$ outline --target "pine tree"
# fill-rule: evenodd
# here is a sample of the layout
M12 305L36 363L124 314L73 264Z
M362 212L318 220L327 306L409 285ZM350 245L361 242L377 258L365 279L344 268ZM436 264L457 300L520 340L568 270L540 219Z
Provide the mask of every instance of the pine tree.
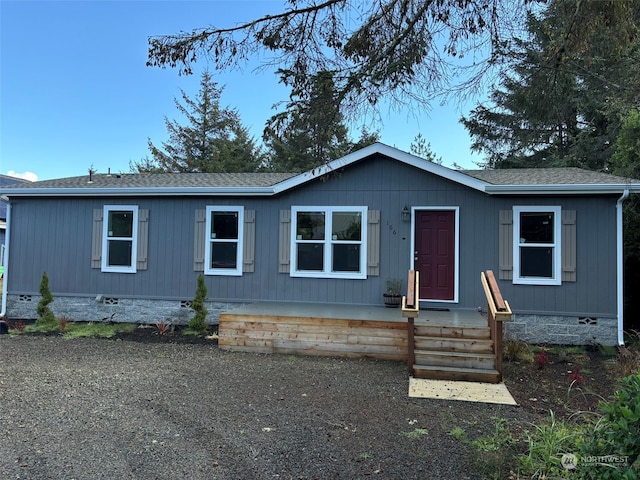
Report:
M640 299L636 293L640 287L640 197L636 194L629 197L623 204L624 210L623 216L624 220L624 261L625 267L624 276L625 298L625 329L640 329ZM640 111L633 108L623 120L620 134L616 142L616 149L611 162L611 173L621 176L636 179L640 179Z
M247 128L242 125L239 114L236 110L220 107L220 100L223 90L213 79L209 71L202 73L199 92L194 100L181 90L183 104L174 99L177 110L186 118L187 124L182 126L178 121L165 118L165 124L170 138L159 147L148 138L148 146L152 156L130 164L131 171L152 173L165 172L255 172L262 160L254 139L249 136Z
M418 133L410 145L410 153L414 155L425 159L431 162L438 164L442 164L442 157L436 157L435 153L431 149L431 144L423 137L421 133Z
M269 154L267 165L270 170L285 172L300 172L307 171L341 157L357 149L375 142L378 134L371 134L364 130L359 141L353 144L349 139L348 130L339 107L339 100L331 72L322 72L313 79L313 88L311 97L307 100L301 97L299 91L294 90L286 110L271 117L268 121L264 131L263 138ZM282 81L286 83L283 73Z
M616 149L611 162L612 173L629 178L640 179L640 110L636 108L630 110L623 120L621 129L615 145Z
M636 23L640 16L639 4L621 3L611 10L612 17L626 13L632 18L611 23L603 21L595 25L584 20L584 27L589 29L577 36L575 30L582 17L576 18L576 12L587 15L597 2L585 2L577 9L576 3L568 0L552 0L542 13L528 15L526 39L513 39L509 55L514 63L513 71L503 73L488 103L478 105L469 116L461 119L473 139L472 149L485 154L486 166L498 168L552 166L577 166L594 170L604 170L613 154L615 141L620 130L620 117L636 99L640 86L638 75L639 30Z

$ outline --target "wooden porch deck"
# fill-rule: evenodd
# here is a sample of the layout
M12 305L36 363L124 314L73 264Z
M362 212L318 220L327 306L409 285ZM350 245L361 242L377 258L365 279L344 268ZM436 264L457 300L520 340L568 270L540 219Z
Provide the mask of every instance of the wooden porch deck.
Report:
M248 304L223 313L223 314L289 317L303 317L333 319L366 320L400 322L407 323L400 308L388 308L381 305L328 304L320 303L279 302L265 301ZM474 309L423 309L416 320L417 324L444 326L487 326L486 317Z
M222 313L219 319L219 345L221 349L236 351L354 357L367 357L390 360L407 361L408 353L408 323L401 310L382 306L339 304L257 302ZM478 338L488 334L487 319L476 310L453 309L449 310L421 310L415 321L416 327L433 336L439 336L445 331L448 337L461 338L469 337Z

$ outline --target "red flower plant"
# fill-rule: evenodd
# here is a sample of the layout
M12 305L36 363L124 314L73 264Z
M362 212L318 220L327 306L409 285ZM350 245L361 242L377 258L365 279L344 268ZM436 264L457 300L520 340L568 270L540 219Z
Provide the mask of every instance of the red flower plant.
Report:
M576 367L571 373L570 375L570 379L578 385L579 385L585 380L585 376L581 374L580 373L580 367Z
M548 356L544 347L542 347L540 351L535 357L535 361L539 369L543 369L547 365L549 361Z

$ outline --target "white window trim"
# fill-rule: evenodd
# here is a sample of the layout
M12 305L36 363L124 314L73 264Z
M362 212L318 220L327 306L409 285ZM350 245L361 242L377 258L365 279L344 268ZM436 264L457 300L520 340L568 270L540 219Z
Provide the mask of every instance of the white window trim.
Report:
M231 276L242 276L243 272L244 225L244 206L215 205L206 207L205 243L204 268L204 275ZM211 268L211 247L212 239L210 238L212 212L238 212L238 233L237 246L236 269L231 269Z
M102 245L102 254L101 271L113 273L137 273L137 256L138 234L138 205L103 205L103 222ZM131 266L127 267L123 266L112 266L108 265L108 244L109 240L116 240L121 237L108 237L109 213L112 211L133 211L133 216L132 235L131 239L132 245Z
M562 276L561 235L562 226L561 219L561 206L542 206L513 206L513 284L519 284L542 285L561 285ZM552 245L554 250L553 261L553 275L551 278L539 277L521 277L520 272L520 249L521 245L519 236L520 232L520 214L524 212L553 212L554 216L554 241ZM529 243L531 244L524 244L528 247L545 246L550 244L541 244Z
M368 208L365 206L291 206L291 262L290 277L321 278L367 279L367 216ZM361 212L361 218L360 263L360 272L331 272L332 256L331 221L333 212ZM314 243L324 243L324 255L325 263L323 271L297 271L297 250L296 246L297 242L296 236L297 226L297 213L301 211L304 212L324 212L327 220L325 223L325 239Z

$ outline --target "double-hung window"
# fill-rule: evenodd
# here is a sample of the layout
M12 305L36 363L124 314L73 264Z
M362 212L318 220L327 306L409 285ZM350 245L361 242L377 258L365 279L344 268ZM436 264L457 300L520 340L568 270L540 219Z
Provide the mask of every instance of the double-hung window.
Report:
M367 207L315 207L299 206L292 208L291 275L299 277L337 278L362 279L366 278L366 269Z
M205 267L204 274L209 275L219 275L238 276L242 275L242 269L244 210L243 206L207 206L206 211Z
M103 222L102 261L101 270L105 272L128 273L136 273L136 267L138 224L138 206L116 205L104 205L103 210Z
M562 268L561 263L561 208L553 206L513 206L514 230L514 283L548 285L560 285Z

